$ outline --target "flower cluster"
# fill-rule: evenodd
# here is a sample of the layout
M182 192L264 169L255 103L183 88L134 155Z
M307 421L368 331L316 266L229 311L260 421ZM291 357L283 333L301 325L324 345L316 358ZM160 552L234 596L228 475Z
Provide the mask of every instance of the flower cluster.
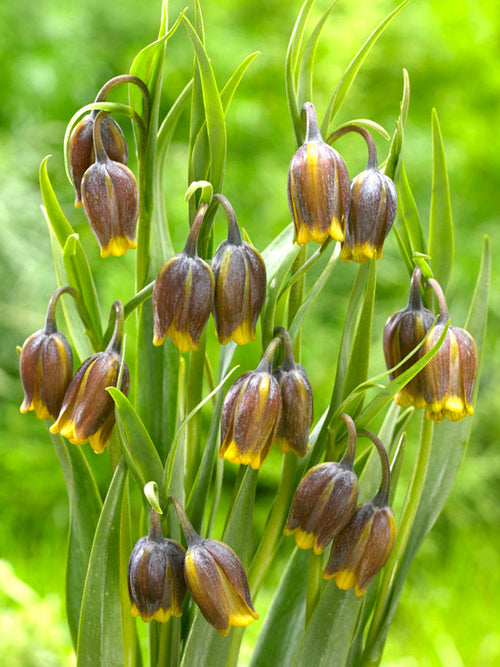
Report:
M198 237L208 206L201 204L191 227L184 250L170 258L159 271L154 284L152 299L154 322L154 345L162 345L167 335L181 352L198 349L200 337L212 311L219 342L225 344L232 340L241 346L256 338L256 325L265 299L266 281L266 269L260 253L242 238L233 208L224 196L217 194L213 199L222 205L228 217L228 238L217 249L210 265L198 256Z
M128 568L128 584L133 616L140 616L146 622L154 619L164 623L172 616L181 616L186 589L189 591L206 620L224 637L228 634L232 626L246 626L258 618L252 603L246 574L240 559L229 546L215 539L202 539L193 528L181 504L174 498L174 504L187 541L187 551L175 541L163 537L158 513L153 509L150 534L137 542L130 557Z
M232 385L226 395L222 408L220 457L235 463L249 465L255 469L259 469L266 458L275 439L282 452L293 451L300 457L306 454L309 442L309 430L313 417L313 400L311 387L305 369L294 361L291 339L287 331L280 326L274 331L280 335L273 339L267 348L257 369L243 374ZM283 363L273 371L273 361L277 348L283 343L285 351Z
M395 401L402 406L412 405L418 408L426 408L426 417L440 423L446 418L452 421L458 421L473 413L472 400L478 365L476 345L471 335L463 329L449 325L444 341L435 355L425 366L397 395ZM423 306L420 290L422 275L420 268L416 268L412 276L409 301L406 308L393 314L387 321L384 331L384 353L388 369L395 368L390 376L394 379L407 370L424 355L438 342L449 320L449 314L444 295L439 283L432 278L427 281L435 292L439 306L439 313L436 320L433 312Z
M294 535L297 546L302 549L312 549L319 555L333 541L328 561L323 576L328 579L333 577L339 589L346 590L354 587L357 595L363 595L370 581L380 570L390 556L396 535L394 515L389 505L390 469L386 451L380 440L372 432L363 430L359 433L370 438L376 447L382 463L382 481L375 498L356 507L359 489L358 480L353 470L357 434L353 420L347 414L342 414L348 430L348 443L344 457L339 463L326 462L311 468L301 481L294 495L284 531L285 535Z
M381 258L384 241L395 219L397 204L397 190L392 180L378 169L376 148L371 136L366 129L356 125L349 125L332 134L326 143L322 137L318 125L314 106L308 101L301 110L306 122L306 134L304 144L297 150L290 163L288 181L288 200L294 223L297 243L303 246L311 240L322 244L330 238L342 242L342 259L347 262L351 260L361 263L373 257ZM366 140L369 152L367 168L349 183L348 171L342 156L328 144L351 130L360 133Z
M105 351L96 353L84 361L73 376L71 349L65 337L57 328L55 318L56 305L61 294L68 293L78 300L77 292L72 287L63 287L56 290L49 303L45 328L30 336L23 344L20 356L20 373L25 395L20 409L22 413L33 410L39 419L51 418L54 422L50 428L51 433L60 433L74 444L81 445L88 442L96 453L101 453L110 437L115 421L114 403L106 388L117 385L123 364L120 388L125 395L129 391L129 371L121 356L121 345L123 333L123 304L117 300L112 306L116 314L114 333Z
M98 111L94 109L77 124L70 137L68 147L68 157L69 169L75 192L75 206L83 208L88 221L98 241L103 258L110 256L120 256L137 246L135 234L139 211L139 192L134 173L127 167L128 159L128 148L122 131L116 121L109 116L107 111ZM135 77L126 75L111 80L101 89L94 102L103 102L109 90L119 83L126 82L138 85L145 94L149 95L143 82Z

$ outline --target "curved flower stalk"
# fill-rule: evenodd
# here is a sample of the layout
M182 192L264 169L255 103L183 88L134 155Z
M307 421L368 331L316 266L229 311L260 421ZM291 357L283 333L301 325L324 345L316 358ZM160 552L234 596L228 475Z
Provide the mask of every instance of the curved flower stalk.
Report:
M122 364L124 363L120 389L126 396L128 393L130 378L128 369L121 356L121 348L123 333L123 304L119 301L115 301L113 308L116 314L115 327L112 339L104 352L100 352L85 360L76 372L67 389L57 420L50 429L50 433L60 433L76 446L89 442L95 453L102 453L114 427L115 421L115 411L114 402L106 388L110 386L117 386Z

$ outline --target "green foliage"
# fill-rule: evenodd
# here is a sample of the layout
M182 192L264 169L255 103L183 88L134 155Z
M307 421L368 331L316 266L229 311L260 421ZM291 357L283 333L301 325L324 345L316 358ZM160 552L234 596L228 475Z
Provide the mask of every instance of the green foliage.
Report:
M425 178L430 171L431 160L420 160L421 130L422 76L409 49L413 91L410 111L408 75L404 77L403 99L384 170L398 181L399 217L375 276L375 262L361 266L357 277L338 261L339 248L325 246L308 255L294 244L284 196L284 175L293 147L281 88L264 46L284 48L290 25L289 6L230 7L234 22L248 24L246 37L222 34L225 8L207 7L207 38L199 3L194 18L180 13L170 29L163 3L159 39L132 57L144 41L140 25L128 24L118 7L92 9L117 18L124 28L108 27L109 46L129 33L129 51L95 70L96 55L82 46L82 58L91 64L89 90L75 89L63 99L56 118L65 123L81 100L92 99L101 80L127 68L148 83L153 99L151 119L138 89L130 85L130 106L148 127L145 137L136 122L137 164L142 197L136 267L136 287L132 288L130 258L100 262L80 213L68 213L71 192L60 185L56 162L50 183L45 158L39 171L58 284L74 284L84 303L78 310L65 299L63 329L69 331L79 360L103 346L101 304L120 296L127 304L128 360L133 374L130 399L111 387L121 445L113 445L112 462L125 453L113 476L95 458L58 437L52 440L63 467L70 503L67 585L67 612L74 643L79 621L78 664L89 664L99 654L105 664L135 664L141 655L126 593L126 555L144 529L140 494L145 483L154 480L183 499L194 525L205 535L222 536L250 565L251 583L264 581L261 600L270 599L274 570L284 574L269 612L259 605L263 627L250 664L264 665L271 655L276 664L360 664L378 664L410 564L449 495L470 436L471 421L435 426L433 435L423 429L421 452L413 470L415 436L410 413L391 408L393 396L437 351L445 335L419 365L386 385L377 347L384 316L404 304L407 272L417 263L440 280L459 314L472 290L466 260L479 236L474 227L463 243L473 203L454 207L457 248L450 252L453 235L450 194L454 189L458 150L452 139L446 150L435 111L432 118L432 187L428 244L422 227ZM325 447L331 459L345 447L338 433L338 414L347 409L359 425L377 427L389 406L380 434L393 454L393 494L398 508L409 486L405 510L397 515L401 538L394 557L363 600L338 590L334 582L322 584L311 596L319 602L305 618L306 555L286 541L280 548L281 529L297 477L296 467L284 467L278 487L277 456L258 474L249 469L237 475L232 500L225 498L234 478L230 465L217 461L220 414L232 355L243 370L257 365L258 343L243 351L232 343L221 350L215 380L210 377L218 355L210 329L198 356L181 357L171 342L154 349L148 285L163 262L186 240L188 214L181 204L185 171L197 180L208 177L215 189L239 198L246 226L257 247L269 246L263 253L268 273L268 290L260 330L263 348L272 339L274 326L286 321L313 381L317 413L306 467L320 460ZM286 67L287 96L296 144L302 143L301 104L313 95L328 107L323 129L356 113L374 117L389 128L397 113L395 83L406 56L394 38L409 29L397 21L382 35L405 1L381 22L348 65L342 58L359 49L359 34L368 34L381 16L370 7L364 24L358 8L333 4L325 10L306 0L289 43ZM190 605L181 622L172 620L166 629L150 628L150 659L159 651L164 664L236 664L244 630L238 628L222 639ZM36 321L54 278L42 278L39 286L28 269L21 274L15 295L34 287L35 296L6 339L19 341ZM467 324L484 356L490 260L487 245ZM378 463L366 449L356 464L367 487L378 485ZM321 69L331 56L330 29L336 36L333 73L340 82L332 98ZM211 209L202 242L204 256L209 256L220 225ZM266 526L259 517L259 495L270 490L275 503ZM8 361L6 380L0 375L0 391L6 396L14 395L14 362ZM262 46L264 63L247 70L256 54L242 55ZM53 146L34 141L32 163ZM178 538L178 528L169 510L165 514L170 536ZM106 102L108 108L136 118L125 104ZM453 125L438 103L445 138ZM479 191L471 186L453 197L454 204ZM23 225L36 229L26 200ZM365 119L366 126L389 138L382 125ZM351 16L361 27L339 35ZM404 11L421 17L426 10L410 6ZM370 622L366 646L360 630ZM185 640L183 655L177 655L180 636ZM480 434L474 447L487 446ZM102 512L98 484L106 500ZM28 134L39 134L28 120ZM186 59L191 44L195 62ZM475 152L463 150L464 162ZM53 134L60 143L62 126ZM481 200L480 211L492 214ZM248 629L255 645L255 627ZM110 621L95 623L102 614ZM189 124L189 148L184 149Z

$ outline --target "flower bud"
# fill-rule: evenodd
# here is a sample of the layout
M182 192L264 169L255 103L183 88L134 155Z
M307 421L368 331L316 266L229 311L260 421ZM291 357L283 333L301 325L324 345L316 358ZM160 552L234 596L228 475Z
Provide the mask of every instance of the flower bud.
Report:
M72 351L65 337L56 327L55 310L59 296L72 288L65 287L56 290L50 301L46 319L45 328L34 333L25 341L22 347L19 362L20 374L24 392L24 399L20 409L21 413L27 413L30 409L34 411L38 419L57 418L61 407L66 390L71 380L73 366Z
M200 336L209 318L213 304L214 290L214 277L208 264L198 257L196 249L198 232L208 205L203 204L200 208L191 228L185 248L182 252L170 258L163 266L158 274L153 288L152 301L154 321L154 333L153 344L157 346L162 344L168 335L181 353L197 349Z
M160 622L167 622L171 616L181 616L186 587L183 570L184 566L185 551L183 547L173 540L164 538L161 529L159 516L153 509L152 514L151 529L149 535L139 539L135 545L128 563L128 585L129 595L132 606L132 615L141 617L143 621L148 622L154 619Z
M228 545L213 539L202 539L194 530L178 501L174 500L177 512L188 544L184 564L184 574L188 589L204 617L217 631L222 636L227 636L232 626L245 627L259 617L252 604L246 572L238 556Z
M420 292L421 271L417 267L413 273L408 304L406 308L391 315L387 321L384 330L383 343L385 360L388 369L392 368L399 363L422 341L434 322L435 316L431 311L423 307ZM413 405L417 408L423 408L427 404L424 395L424 378L422 370L398 392L395 398L396 403L404 407ZM391 379L397 377L407 370L421 358L424 351L420 348L400 367L391 374Z
M300 482L294 495L284 531L285 536L294 534L297 546L302 549L313 549L316 554L320 554L349 521L355 511L359 490L358 480L353 470L353 465L356 443L356 433L353 421L346 415L342 415L348 427L349 433L349 443L344 457L341 462L326 462L312 467Z
M122 359L120 352L123 326L123 305L117 301L114 306L117 311L115 331L107 349L92 356L82 363L68 386L57 420L50 429L50 433L59 433L76 445L81 445L88 441L96 453L102 452L111 434L115 421L114 401L105 388L117 385ZM125 363L120 389L127 396L129 387L129 371Z
M85 214L98 241L103 258L110 256L121 256L129 249L137 247L135 234L139 210L139 193L135 177L129 168L120 162L111 160L106 152L100 133L102 122L101 111L97 117L93 130L94 143L96 154L96 162L85 171L81 184L81 195Z
M352 201L346 226L346 234L342 249L341 258L345 261L353 260L358 263L362 263L375 255L377 259L381 259L383 250L383 243L395 219L397 204L397 191L392 179L381 173L376 166L367 169L353 179L351 186Z
M95 161L93 134L95 120L97 113L93 111L80 120L73 130L69 140L68 149L68 159L70 172L75 191L75 207L81 207L81 184L84 173ZM124 135L118 124L110 116L106 116L101 123L101 132L102 142L108 157L112 160L126 165L128 161L128 150Z
M311 240L323 244L329 237L342 242L345 236L345 220L349 212L351 196L347 168L340 154L323 140L318 125L314 106L309 102L302 107L302 115L306 117L307 125L305 142L296 152L290 163L288 179L288 201L294 223L297 243L303 246Z
M248 465L259 470L267 456L276 434L281 414L281 397L278 382L272 375L272 356L281 339L273 339L257 369L243 374L233 384L226 395L222 408L221 423L221 444L219 456L235 463Z
M471 335L463 329L450 326L444 341L435 355L423 369L424 396L427 403L426 417L440 423L445 417L452 421L459 421L473 414L472 399L477 371L478 360L475 342ZM430 350L442 334L445 324L438 321L422 347L422 355Z
M334 578L339 589L346 590L354 587L357 596L363 595L372 578L377 574L389 558L395 541L396 529L393 511L388 505L390 478L390 469L387 454L381 441L370 431L362 430L359 434L369 437L376 446L381 459L383 473L381 485L374 499L359 506L343 529L334 539L328 562L323 574L325 579Z
M241 346L256 338L256 324L264 302L266 289L266 271L264 262L259 252L250 245L242 240L235 214L228 200L221 195L215 195L213 199L218 199L225 209L228 217L228 239L220 244L212 260L212 266L215 282L215 290L213 314L219 341L223 345L232 340Z
M279 333L283 337L285 352L283 363L272 372L278 382L282 401L282 407L281 416L276 437L276 442L283 453L293 450L299 457L304 457L309 447L309 432L313 419L313 398L311 386L304 368L294 361L292 343L288 332L282 327L275 328L275 334Z

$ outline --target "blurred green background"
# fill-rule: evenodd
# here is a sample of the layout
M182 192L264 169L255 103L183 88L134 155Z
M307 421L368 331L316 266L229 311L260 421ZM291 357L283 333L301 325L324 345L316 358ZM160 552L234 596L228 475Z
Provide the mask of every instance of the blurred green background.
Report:
M0 4L0 90L0 214L2 222L0 301L0 624L0 665L32 667L72 664L72 653L64 619L63 578L68 514L64 480L43 424L30 415L21 418L18 408L22 400L15 347L42 325L47 303L56 285L48 234L39 208L38 169L41 158L50 153L49 171L65 212L80 235L96 272L97 286L106 308L114 298L128 299L132 293L133 252L121 260L102 260L81 211L73 209L73 193L64 173L61 144L67 121L78 108L91 101L104 81L128 70L134 55L157 35L160 0L104 2L100 0L23 0ZM490 236L494 258L497 251L499 150L496 126L500 97L500 17L497 0L429 0L411 3L388 29L368 58L338 118L339 123L360 116L373 119L392 132L402 91L402 67L409 69L411 98L404 157L423 221L428 219L431 177L430 108L438 109L447 154L456 234L456 261L447 297L454 324L462 325L471 299L484 233ZM494 271L486 357L470 448L448 505L414 563L389 638L383 664L403 667L500 665L500 531L499 394L495 380L500 371L496 344L500 333L498 278ZM286 173L295 146L286 105L283 74L286 46L300 3L281 0L204 0L203 5L209 51L220 86L249 52L261 51L244 80L228 114L228 157L225 192L255 244L261 249L290 221L286 199ZM314 101L321 116L342 72L367 35L396 4L387 0L340 0L327 25L317 55ZM341 325L355 268L343 265L336 270L326 292L317 303L304 329L304 363L312 380L318 416L328 400ZM392 234L379 264L371 375L382 371L381 334L386 317L406 304L408 285L407 276ZM176 250L182 246L188 224L182 196L186 187L186 114L169 153L165 191ZM168 45L163 105L165 113L192 73L192 51L182 27ZM339 141L352 176L364 167L365 151L358 138ZM277 561L261 599L264 606L280 576L281 563ZM262 485L273 486L280 458L273 455ZM258 355L257 345L238 360L249 369ZM171 2L172 18L185 4ZM388 147L377 137L380 159ZM317 2L316 19L326 7L326 2ZM408 458L414 456L414 443L409 443ZM106 460L98 463L105 473Z

